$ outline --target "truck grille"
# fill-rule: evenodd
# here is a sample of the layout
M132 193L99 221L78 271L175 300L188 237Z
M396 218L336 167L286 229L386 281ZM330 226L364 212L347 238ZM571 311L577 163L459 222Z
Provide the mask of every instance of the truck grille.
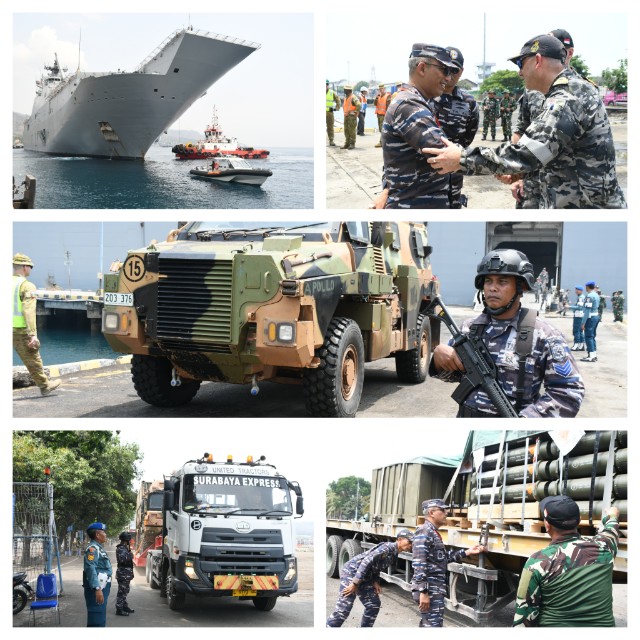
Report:
M157 338L161 341L169 340L174 347L178 344L184 349L189 349L193 343L219 344L228 345L231 339L232 291L232 269L233 265L232 260L159 258L158 304L157 313Z

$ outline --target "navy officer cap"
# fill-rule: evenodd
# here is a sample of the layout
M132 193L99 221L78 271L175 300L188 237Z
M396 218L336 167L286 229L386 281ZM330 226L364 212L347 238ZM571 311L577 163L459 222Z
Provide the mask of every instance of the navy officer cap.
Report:
M425 513L431 508L440 508L445 509L450 506L441 499L434 498L436 499L430 499L423 501L422 506L423 513Z
M437 60L447 67L457 70L459 66L453 62L450 52L445 48L434 45L422 43L415 43L412 47L410 58L415 57L429 57Z
M86 531L95 530L101 530L106 531L107 528L105 524L100 522L94 522L88 526Z
M545 34L534 37L526 42L521 49L520 54L508 59L515 64L520 59L538 54L544 57L557 59L564 63L567 53L562 42L553 35Z
M571 498L567 496L549 496L540 501L540 510L545 520L555 527L562 530L571 530L577 527L580 521L580 509L576 502Z

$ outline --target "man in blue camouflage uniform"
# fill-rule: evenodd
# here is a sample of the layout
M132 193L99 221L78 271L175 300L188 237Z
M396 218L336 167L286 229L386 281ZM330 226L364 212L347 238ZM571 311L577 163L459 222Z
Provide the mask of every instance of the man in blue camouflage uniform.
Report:
M580 508L574 500L566 496L550 496L541 501L540 507L551 542L549 546L535 553L527 560L519 581L513 626L538 627L615 627L612 605L612 588L613 568L618 549L619 535L619 510L612 506L602 518L603 530L593 537L582 536L576 531L581 518Z
M570 350L575 351L584 351L586 347L583 324L585 298L584 289L581 285L575 285L575 293L577 297L576 303L569 306L569 309L573 310L574 314L573 319L573 333L574 343Z
M399 553L411 550L413 535L408 529L402 529L398 532L396 542L383 542L367 551L356 556L347 562L340 571L340 594L334 611L326 622L326 627L341 627L351 612L357 594L364 607L364 611L361 622L359 627L373 627L381 606L380 593L381 593L380 572L387 569L395 563Z
M477 318L463 322L461 331L483 340L497 368L497 381L521 417L575 417L579 410L584 396L584 383L563 334L537 315L531 323L531 311L520 306L521 299L525 290L531 290L534 284L533 267L524 253L511 249L500 249L488 253L478 266L475 284L484 305L484 312ZM464 368L450 340L449 345L439 344L434 351L429 370L431 376L449 382L460 382ZM460 407L457 417L494 417L498 415L495 407L485 392L479 387L469 394ZM517 344L525 332L531 337L529 353L519 354Z
M107 541L106 526L100 522L94 522L87 529L87 534L91 540L85 551L84 557L83 580L84 595L87 611L87 627L106 627L106 617L107 603L110 591L112 575L112 565L103 546Z
M120 542L116 547L116 556L117 562L116 579L118 583L118 587L116 603L116 615L126 616L135 612L129 606L127 600L127 596L130 590L130 582L134 578L133 561L133 553L130 548L131 533L127 532L122 532L119 537Z
M600 298L595 290L596 286L594 281L590 281L585 284L586 290L584 306L584 315L582 319L582 329L584 332L586 347L588 354L585 358L581 358L581 361L590 362L597 362L597 346L596 339L597 327L600 321L599 308Z
M450 181L448 176L439 176L429 165L426 158L420 151L423 146L442 146L443 131L438 124L431 100L441 95L447 87L447 78L459 70L446 49L431 44L415 43L412 49L409 60L409 84L404 84L392 100L386 113L383 125L382 138L384 169L384 187L389 190L385 208L450 208Z
M539 171L541 182L541 208L627 208L624 196L617 180L615 164L616 157L611 128L604 105L597 88L564 66L567 53L562 43L553 36L544 34L527 41L517 56L510 59L519 69L527 89L539 91L546 95L543 110L531 124L517 144L505 143L496 149L481 147L460 148L444 141L446 149L424 148L423 153L434 156L428 162L442 174L460 170L469 175L488 172L500 175L510 175Z
M422 506L425 522L415 532L413 547L413 576L411 586L413 599L417 602L421 617L419 627L443 627L445 599L447 592L447 565L451 562L462 562L463 558L486 551L485 547L477 545L468 549L447 550L438 529L446 523L448 506L442 499L430 499L423 502Z
M491 131L492 140L495 141L496 133L496 125L499 112L499 102L493 89L490 89L482 104L483 116L483 127L482 140L486 140L490 127Z
M469 93L458 88L457 85L462 76L464 59L461 51L454 47L446 47L451 59L458 69L446 79L446 89L442 95L433 99L433 110L436 118L443 132L449 140L465 147L472 143L477 132L479 124L479 109L475 98ZM448 175L450 180L450 206L457 209L466 206L466 197L462 196L463 175L459 173L453 173Z

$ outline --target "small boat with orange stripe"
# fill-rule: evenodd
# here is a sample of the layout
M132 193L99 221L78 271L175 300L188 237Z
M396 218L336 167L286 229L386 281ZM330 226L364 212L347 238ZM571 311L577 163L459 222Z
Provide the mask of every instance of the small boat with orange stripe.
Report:
M245 159L234 157L225 157L219 156L212 159L209 165L197 167L189 171L190 175L194 177L221 182L230 182L255 186L260 186L272 175L272 171L268 169L255 169Z

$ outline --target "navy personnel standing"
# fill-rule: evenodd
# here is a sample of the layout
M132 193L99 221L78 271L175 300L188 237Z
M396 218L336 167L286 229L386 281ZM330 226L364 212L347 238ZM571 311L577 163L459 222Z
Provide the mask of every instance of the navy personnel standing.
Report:
M425 522L416 530L413 545L413 577L411 585L413 599L417 602L421 617L419 627L443 627L445 600L447 588L447 565L451 562L462 562L463 558L486 551L485 547L477 545L467 549L447 550L438 529L446 523L448 506L442 499L430 499L423 502L422 506Z
M135 611L129 607L127 600L127 596L130 590L130 582L134 578L133 561L133 553L130 548L130 542L132 538L131 533L123 531L119 536L120 543L116 547L116 556L117 562L116 579L118 583L118 587L116 603L116 615L123 616L127 616Z
M107 541L106 525L100 522L93 522L87 529L87 534L91 541L85 550L84 559L83 581L84 595L87 611L87 627L106 627L106 619L107 603L110 591L112 576L112 566L108 556L103 546Z
M497 368L497 381L520 417L575 417L579 410L584 396L584 384L571 352L562 333L532 311L521 307L521 299L525 290L531 290L534 284L533 267L524 253L512 249L498 249L487 254L478 265L475 286L485 306L482 315L464 322L461 331L483 341ZM448 382L460 382L464 367L451 343L438 345L434 351L429 370L430 375ZM479 387L471 391L460 407L457 417L497 417L497 410L485 392Z

